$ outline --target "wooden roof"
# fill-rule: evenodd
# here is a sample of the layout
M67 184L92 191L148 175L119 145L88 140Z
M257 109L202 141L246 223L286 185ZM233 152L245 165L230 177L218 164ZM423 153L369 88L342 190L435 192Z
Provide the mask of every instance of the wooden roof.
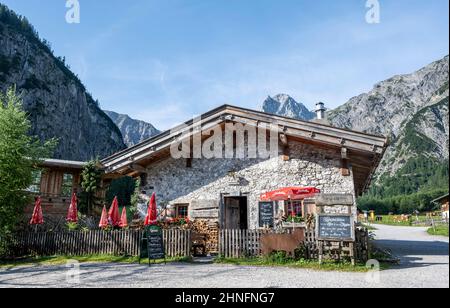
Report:
M432 201L431 203L441 203L445 202L449 200L449 195L447 192L447 194L440 197Z
M270 124L278 127L280 132L291 139L327 148L346 149L346 154L353 167L355 182L355 188L358 194L362 193L370 183L371 178L386 150L388 143L387 138L383 136L373 135L339 128L319 123L298 120L228 105L224 105L200 116L202 131L227 122L241 123L248 125ZM178 141L182 134L188 133L193 135L194 119L183 124L164 132L141 143L119 152L101 161L110 176L136 175L145 169L139 166L146 166L168 155L171 144Z
M60 168L75 169L79 169L79 170L83 169L86 164L86 162L74 161L55 159L44 159L40 164L41 167L54 168Z

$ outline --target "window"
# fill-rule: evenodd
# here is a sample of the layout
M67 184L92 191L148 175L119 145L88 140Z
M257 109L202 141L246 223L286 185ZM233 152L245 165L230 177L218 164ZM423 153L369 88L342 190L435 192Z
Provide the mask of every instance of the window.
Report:
M33 171L32 176L32 184L28 187L27 191L33 193L40 193L41 180L42 174L40 170L35 170L37 171Z
M63 177L62 187L61 191L61 195L65 197L69 197L72 195L73 189L73 175L71 174L64 174Z
M285 211L288 217L302 217L303 215L302 206L302 202L300 201L287 201L285 207Z
M177 205L176 208L176 218L187 218L188 216L188 210L189 206L186 204L182 204L184 205Z

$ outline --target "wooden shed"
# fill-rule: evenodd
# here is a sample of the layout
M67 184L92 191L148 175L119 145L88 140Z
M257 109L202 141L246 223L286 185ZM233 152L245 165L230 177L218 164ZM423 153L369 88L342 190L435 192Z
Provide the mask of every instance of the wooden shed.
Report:
M39 167L42 167L41 171L36 171L33 176L34 180L32 185L27 189L30 193L37 196L41 196L44 215L57 216L62 216L67 214L67 210L70 203L72 194L80 192L80 179L82 170L86 162L71 161L52 159L45 159ZM33 204L30 204L26 209L26 214L31 214L33 210Z

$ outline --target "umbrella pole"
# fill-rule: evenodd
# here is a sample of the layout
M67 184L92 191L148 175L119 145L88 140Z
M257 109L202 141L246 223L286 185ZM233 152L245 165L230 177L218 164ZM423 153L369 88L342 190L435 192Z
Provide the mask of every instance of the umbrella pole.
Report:
M295 215L294 206L291 199L289 197L289 201L292 207L292 233L294 233L295 229L295 227L294 222L295 224L294 215Z

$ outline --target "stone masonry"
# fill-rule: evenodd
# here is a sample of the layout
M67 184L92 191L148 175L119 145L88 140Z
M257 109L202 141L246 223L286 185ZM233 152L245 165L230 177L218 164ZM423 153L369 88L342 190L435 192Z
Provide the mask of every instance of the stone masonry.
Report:
M248 197L248 225L250 229L258 228L258 203L260 195L265 192L289 186L313 186L319 188L324 193L342 193L355 195L352 170L350 165L350 176L341 176L341 158L339 150L329 149L301 143L296 141L289 141L289 160L284 161L281 155L277 157L268 159L194 159L191 167L186 167L186 159L174 159L170 157L149 166L147 182L145 188L147 195L156 192L159 206L182 204L189 204L202 201L220 205L223 194L234 196L244 195ZM334 212L347 213L348 209L344 207L334 207L332 208L325 208L325 212ZM356 206L353 211L356 215ZM217 220L217 217L209 217Z

